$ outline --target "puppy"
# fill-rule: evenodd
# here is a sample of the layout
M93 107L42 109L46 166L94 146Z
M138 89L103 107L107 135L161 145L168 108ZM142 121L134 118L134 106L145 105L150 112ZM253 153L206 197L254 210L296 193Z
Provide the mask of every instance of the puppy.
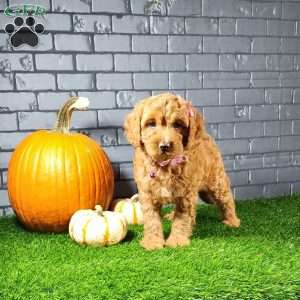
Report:
M201 198L205 201L216 204L221 213L223 223L232 227L239 227L240 221L235 212L235 205L230 185L230 181L225 171L220 151L212 137L207 134L202 116L191 104L177 95L166 93L145 99L139 102L131 113L127 115L124 126L126 138L134 146L135 150L133 165L134 169L134 176L137 186L144 216L144 236L140 244L148 250L159 249L165 246L173 247L189 245L193 226L195 222L195 211L199 193ZM174 203L175 207L171 232L167 240L164 240L160 211L161 206L168 203Z

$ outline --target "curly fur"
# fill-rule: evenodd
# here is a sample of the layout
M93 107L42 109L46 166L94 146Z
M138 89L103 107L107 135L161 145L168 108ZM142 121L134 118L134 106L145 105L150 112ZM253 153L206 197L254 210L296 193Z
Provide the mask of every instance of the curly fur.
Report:
M177 95L167 93L148 98L139 102L127 117L124 124L125 134L128 140L135 147L134 163L134 177L136 181L144 215L144 236L140 244L148 250L157 249L167 246L173 247L189 245L193 226L195 222L195 211L199 192L202 199L217 205L221 213L223 223L233 227L238 227L240 223L235 211L235 205L230 186L230 180L226 174L220 152L212 137L206 132L202 115L186 101ZM162 205L167 203L174 203L175 207L171 232L167 240L164 240L160 211ZM183 164L161 166L160 162L169 159L177 155L184 155L187 159ZM161 152L159 145L165 142L171 143L172 147L168 153ZM149 175L154 167L157 171L154 177Z

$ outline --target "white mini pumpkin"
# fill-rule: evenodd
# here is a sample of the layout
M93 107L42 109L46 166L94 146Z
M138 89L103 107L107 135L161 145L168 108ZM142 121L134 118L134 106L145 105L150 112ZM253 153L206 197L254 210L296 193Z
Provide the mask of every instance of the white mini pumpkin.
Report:
M134 194L131 198L125 199L115 199L116 203L114 209L115 212L123 213L125 217L129 225L130 224L143 224L143 214L141 204L138 200L138 194Z
M96 205L94 210L86 209L88 210L80 210L75 213L72 217L69 224L69 233L71 238L77 242L81 244L85 244L95 246L103 246L115 244L119 242L126 236L128 227L127 222L125 216L120 213L116 212L107 211L103 211L101 205Z

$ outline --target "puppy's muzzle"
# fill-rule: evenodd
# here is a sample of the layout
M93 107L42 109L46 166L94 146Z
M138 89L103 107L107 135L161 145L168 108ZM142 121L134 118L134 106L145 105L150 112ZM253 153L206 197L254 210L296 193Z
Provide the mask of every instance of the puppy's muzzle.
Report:
M166 143L161 143L160 142L159 147L162 153L164 153L168 152L172 150L172 142L164 142Z

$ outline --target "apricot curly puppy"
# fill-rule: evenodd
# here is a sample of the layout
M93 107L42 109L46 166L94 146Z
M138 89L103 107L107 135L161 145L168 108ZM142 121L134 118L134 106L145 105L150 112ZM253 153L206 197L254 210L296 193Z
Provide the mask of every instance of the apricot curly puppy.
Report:
M239 227L240 223L235 211L235 205L230 186L230 180L226 174L220 152L212 137L206 133L202 116L189 102L176 95L167 93L145 99L138 103L133 110L127 117L124 124L125 134L128 140L135 147L134 166L134 177L136 181L144 215L144 236L141 242L142 246L149 250L162 248L166 245L172 247L189 245L195 218L195 212L198 195L205 201L216 204L220 210L224 224L234 227ZM172 227L170 235L166 241L164 239L160 211L162 205L168 203L175 203L175 208Z

